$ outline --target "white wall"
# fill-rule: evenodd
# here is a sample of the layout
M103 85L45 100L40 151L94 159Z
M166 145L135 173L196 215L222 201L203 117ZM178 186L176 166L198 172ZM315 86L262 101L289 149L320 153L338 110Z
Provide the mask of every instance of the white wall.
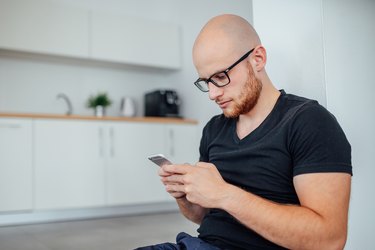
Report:
M323 48L321 5L321 1L302 0L298 1L294 0L269 0L263 1L253 0L254 21L254 25L267 51L268 60L266 68L271 80L278 89L284 88L286 92L295 94L318 100L320 104L326 106L324 72Z
M346 1L340 0L323 1L324 25L324 38L327 91L327 107L334 113L344 129L352 147L353 172L354 171L349 222L349 236L346 249L355 250L370 250L375 248L375 202L373 193L375 189L374 177L375 173L374 163L375 149L375 101L374 97L375 85L375 1L369 0Z
M20 112L43 113L58 113L62 114L67 110L67 106L63 101L56 98L57 94L61 92L66 93L70 98L72 102L74 110L74 114L92 114L92 110L90 110L85 106L87 98L92 94L102 91L108 92L109 96L114 102L108 111L108 115L118 115L120 104L120 100L122 96L128 96L135 97L140 105L141 104L142 96L145 91L166 85L164 78L167 73L160 71L152 71L139 68L130 69L116 65L101 65L95 66L94 64L85 62L81 63L73 60L34 55L31 56L18 53L0 51L0 112ZM142 110L139 106L138 112L140 116Z
M375 229L375 203L372 193L375 189L375 185L373 180L375 173L373 157L375 153L375 114L374 110L375 102L373 95L375 91L374 81L375 77L374 65L375 55L375 1L367 0L354 1L346 0L295 1L291 0L253 0L254 24L268 50L269 58L267 71L277 87L286 89L286 91L316 99L335 115L345 132L352 146L352 161L354 173L349 218L349 232L347 244L345 249L352 250L362 249L367 250L374 249L375 243L374 233Z
M138 105L137 115L143 115L143 96L144 92L158 88L175 88L180 94L183 100L182 113L185 117L197 119L203 124L214 114L221 112L215 105L211 104L206 94L200 93L192 83L197 77L191 58L191 50L195 37L210 17L223 13L231 13L238 14L250 20L252 19L251 1L243 0L233 1L219 0L194 0L190 1L178 0L162 0L156 1L146 0L52 0L65 2L74 5L115 12L146 19L176 23L181 26L182 48L182 69L175 72L137 67L133 67L52 57L5 51L0 51L0 112L64 113L66 106L62 100L57 100L56 95L61 92L66 93L72 100L75 114L89 114L93 112L85 107L85 103L89 95L101 91L107 91L114 103L108 110L108 115L117 115L119 110L121 96L130 96L135 98Z

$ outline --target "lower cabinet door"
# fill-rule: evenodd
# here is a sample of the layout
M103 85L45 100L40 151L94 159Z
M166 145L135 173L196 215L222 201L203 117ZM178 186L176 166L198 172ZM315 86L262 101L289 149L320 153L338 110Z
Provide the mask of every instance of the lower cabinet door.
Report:
M101 206L128 205L172 201L174 199L166 192L158 174L158 166L148 160L148 156L160 153L164 154L172 161L178 163L195 163L198 159L198 147L196 129L196 125L168 125L160 123L93 121L51 120L38 119L34 122L35 132L35 185L35 209L56 209Z
M88 121L56 120L41 120L35 121L35 195L35 209L49 209L72 208L96 206L100 206L105 205L105 151L104 147L105 133L104 129L100 123Z
M134 204L158 202L166 201L171 199L169 195L166 191L157 173L159 167L146 159L150 155L160 153L164 153L166 146L166 139L165 134L166 124L128 123L113 123L110 127L110 156L108 162L108 204L112 205L121 204Z
M197 125L193 124L171 124L166 127L166 136L167 148L165 154L173 163L180 164L186 163L193 164L197 163L199 159L199 146L198 129Z
M7 119L1 118L0 121L0 212L16 211L23 210L32 210L32 123L31 119Z

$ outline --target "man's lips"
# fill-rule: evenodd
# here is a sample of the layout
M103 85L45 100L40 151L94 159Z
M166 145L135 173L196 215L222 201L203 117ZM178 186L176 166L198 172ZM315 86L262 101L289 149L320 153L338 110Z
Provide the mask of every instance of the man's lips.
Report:
M220 107L221 108L223 109L227 107L231 101L232 100L228 100L226 101L216 101L216 102Z

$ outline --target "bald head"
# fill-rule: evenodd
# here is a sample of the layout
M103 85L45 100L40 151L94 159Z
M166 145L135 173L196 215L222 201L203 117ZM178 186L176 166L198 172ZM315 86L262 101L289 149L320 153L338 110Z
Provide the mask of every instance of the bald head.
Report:
M241 56L248 51L261 43L258 34L251 25L251 24L241 17L234 15L225 14L212 18L201 30L193 46L193 61L198 70L202 64L208 64L207 59L211 58L219 61L224 59L231 55L236 57ZM230 61L234 61L231 57Z

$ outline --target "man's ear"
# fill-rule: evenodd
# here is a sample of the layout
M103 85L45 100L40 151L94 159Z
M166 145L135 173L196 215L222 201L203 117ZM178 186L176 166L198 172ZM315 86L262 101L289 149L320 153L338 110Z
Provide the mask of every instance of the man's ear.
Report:
M257 45L259 46L256 46L252 54L251 58L253 65L254 70L258 72L262 71L265 67L267 59L267 56L265 48L261 45Z

